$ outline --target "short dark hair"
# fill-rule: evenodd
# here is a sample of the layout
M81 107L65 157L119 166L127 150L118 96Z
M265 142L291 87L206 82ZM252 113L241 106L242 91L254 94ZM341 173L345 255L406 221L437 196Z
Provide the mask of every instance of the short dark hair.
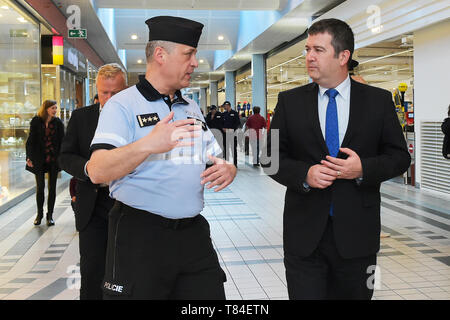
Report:
M347 66L350 69L352 59L352 55L354 51L354 34L352 30L348 24L344 21L337 19L332 18L328 19L324 19L316 22L312 24L308 30L308 35L314 35L320 33L327 33L331 35L332 39L331 43L335 51L335 57L337 58L340 52L346 50L350 50L350 56L348 61Z
M254 106L253 109L253 113L255 114L259 114L260 112L260 107L256 106Z

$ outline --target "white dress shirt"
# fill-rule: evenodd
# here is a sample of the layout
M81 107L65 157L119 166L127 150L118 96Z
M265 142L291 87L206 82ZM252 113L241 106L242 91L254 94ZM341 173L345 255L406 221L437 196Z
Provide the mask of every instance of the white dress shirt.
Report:
M343 140L346 132L349 120L350 106L350 95L351 83L350 78L348 75L347 78L336 87L334 88L339 92L335 99L337 106L338 125L339 135L339 146L341 146ZM328 95L324 93L331 88L326 88L319 85L318 100L318 112L321 130L325 140L326 117L326 113L329 100Z

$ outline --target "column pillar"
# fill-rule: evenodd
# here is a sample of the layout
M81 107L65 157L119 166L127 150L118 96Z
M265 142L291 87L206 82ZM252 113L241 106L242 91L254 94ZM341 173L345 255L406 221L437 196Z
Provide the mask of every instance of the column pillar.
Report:
M233 71L226 71L225 74L225 94L226 100L230 102L232 109L236 109L236 93L235 76L235 72Z
M210 84L210 105L214 105L217 106L218 104L218 81L211 81Z
M263 54L253 54L251 66L252 70L252 107L257 106L261 108L260 115L266 118L267 103L266 98L266 63L265 58Z
M200 92L199 99L200 103L199 104L201 110L203 110L203 114L206 116L207 97L207 89L206 87L202 87L201 89L200 87Z

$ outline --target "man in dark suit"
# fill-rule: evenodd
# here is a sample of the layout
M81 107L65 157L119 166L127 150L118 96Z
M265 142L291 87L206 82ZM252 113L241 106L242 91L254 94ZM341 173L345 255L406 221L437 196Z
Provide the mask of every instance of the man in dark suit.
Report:
M92 183L86 173L85 167L90 157L90 145L95 133L100 113L106 103L113 95L126 88L126 74L118 64L106 64L99 69L96 81L99 103L75 110L72 114L68 125L67 132L62 144L59 162L61 168L76 178L76 200L74 204L76 227L79 233L80 267L81 279L80 300L102 299L103 294L101 288L105 268L106 246L108 235L108 213L114 204L114 200L110 198L108 185L100 185Z
M392 100L390 92L350 80L348 72L354 48L354 38L352 30L345 22L335 19L325 19L315 23L310 27L306 44L306 66L313 83L280 93L269 133L267 149L271 149L278 142L279 146L273 149L270 157L278 156L274 152L279 151L279 170L270 177L287 187L284 211L284 247L287 284L290 299L372 299L377 255L380 245L380 183L404 173L410 164L410 158ZM260 159L267 172L270 167L270 158ZM274 130L278 130L280 141L275 141Z

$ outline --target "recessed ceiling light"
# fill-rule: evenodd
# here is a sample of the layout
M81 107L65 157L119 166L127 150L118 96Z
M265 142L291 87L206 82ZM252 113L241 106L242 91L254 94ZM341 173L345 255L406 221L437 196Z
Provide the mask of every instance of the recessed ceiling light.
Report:
M6 10L10 8L9 7L5 5L4 5L2 6L1 7L1 8Z
M139 37L135 34L131 35L131 37L132 40L137 40L138 38Z
M23 23L28 22L24 19L26 18L20 17L18 18L17 19L17 20Z
M204 60L202 59L199 60L200 63L204 63Z
M142 60L140 59L136 61L138 62L136 63L141 64L142 62Z
M218 38L218 40L222 41L223 39L224 41L224 36L223 35L219 35Z

